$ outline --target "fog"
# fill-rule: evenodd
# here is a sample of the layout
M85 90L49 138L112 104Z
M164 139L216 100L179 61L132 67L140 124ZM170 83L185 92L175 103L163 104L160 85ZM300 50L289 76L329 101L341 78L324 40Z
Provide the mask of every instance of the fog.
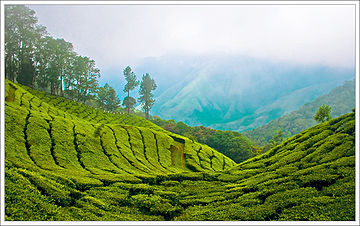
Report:
M184 53L189 54L238 54L278 61L286 60L294 63L309 64L323 64L336 67L354 67L355 55L355 6L346 5L200 5L27 5L35 10L40 24L44 25L52 36L65 39L73 44L77 53L93 58L102 71L121 65L136 64L141 58L162 56L168 54Z

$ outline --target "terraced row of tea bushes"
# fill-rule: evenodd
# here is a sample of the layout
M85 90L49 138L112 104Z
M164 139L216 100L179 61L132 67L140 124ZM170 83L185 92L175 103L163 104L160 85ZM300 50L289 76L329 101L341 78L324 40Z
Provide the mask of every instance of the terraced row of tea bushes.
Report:
M253 158L219 175L216 179L227 183L225 193L233 198L205 205L196 205L187 209L179 216L175 220L269 220L310 220L314 221L329 220L346 220L351 221L355 220L355 114L351 113L304 131L297 135L290 138L280 145L261 155Z
M5 219L10 221L15 220L61 220L127 221L140 220L146 221L165 220L324 220L355 220L355 119L354 112L312 128L290 138L283 143L263 154L237 165L231 160L212 149L183 137L148 128L119 124L111 124L91 122L58 109L42 101L35 105L38 98L19 87L11 88L10 82L6 87L5 128Z
M38 98L20 87L6 80L7 93L9 97L10 90L15 90L13 100L6 103L17 110L14 111L24 111L27 116L26 127L29 123L33 132L30 136L39 136L46 143L44 148L49 149L55 164L63 168L66 163L67 158L74 159L74 153L78 152L76 155L81 166L85 165L82 161L100 165L88 159L92 158L87 156L97 156L97 152L89 151L90 150L102 150L102 152L112 164L120 168L119 164L126 162L142 172L169 172L167 169L159 170L158 168L170 167L174 168L171 172L176 172L177 168L187 168L198 171L207 170L222 170L226 167L234 165L233 161L211 149L206 146L195 143L188 139L170 133L166 131L166 134L162 133L162 128L160 131L141 127L136 127L119 124L95 124L83 118L74 117L72 113L64 112L42 101ZM66 102L71 106L80 106L87 110L91 109L83 105L77 104L64 98L54 97L54 99L61 102L58 106ZM67 149L72 149L73 151L65 150L62 155L69 155L67 156L60 156L57 150L61 150L65 143ZM33 91L43 95L51 100L52 96L38 91ZM95 109L98 112L102 112L104 116L113 117L113 114L105 113L99 110ZM107 165L109 162L100 157L100 161ZM108 171L119 171L112 168L103 168ZM35 127L29 121L37 120ZM171 155L171 164L165 162ZM134 157L125 155L131 151ZM202 161L206 167L198 166ZM35 131L39 131L39 135L34 135ZM31 145L33 149L38 145L42 144ZM173 151L171 147L178 147ZM42 155L51 156L48 154L42 153ZM147 167L142 163L146 161ZM59 145L57 141L61 141ZM117 160L117 164L113 162ZM75 163L70 163L75 166ZM143 166L136 166L138 164Z
M189 139L169 132L142 118L135 115L121 114L114 114L105 112L99 109L89 107L62 97L50 95L50 94L32 89L28 87L12 83L6 80L6 86L15 91L15 100L14 104L50 115L52 118L57 116L72 120L89 122L92 124L102 124L97 127L97 133L106 123L117 124L134 125L148 128L160 132L158 136L164 133L176 139L176 137L180 137L181 143L186 144L182 151L174 154L179 156L175 159L183 159L184 156L189 157L188 161L185 166L197 171L201 171L202 166L200 168L196 165L201 164L200 159L203 163L205 169L212 170L218 170L223 169L234 164L232 160L225 156L213 150L205 145L200 145ZM194 152L192 151L195 147L200 156L194 157ZM179 166L184 167L183 161L174 161ZM211 166L213 161L216 167L212 168Z
M109 124L104 126L97 124L91 124L81 120L77 121L43 114L43 113L14 106L6 105L6 131L7 136L6 149L15 151L7 151L5 157L21 168L30 165L46 170L75 170L95 174L102 174L107 172L119 174L134 174L138 173L153 174L158 174L188 171L202 171L206 170L219 171L234 164L231 160L207 147L188 141L184 141L182 153L175 155L170 148L178 143L169 136L147 128L130 126L123 126L115 124ZM101 127L98 137L96 131Z
M48 93L32 89L26 86L23 86L18 84L14 85L20 87L29 92L28 96L32 95L39 98L33 103L34 107L39 107L41 102L45 102L49 106L61 111L61 112L52 112L58 115L63 115L63 112L67 114L71 116L75 116L82 119L92 123L113 124L121 124L132 125L150 128L156 130L160 131L165 132L162 128L141 117L135 115L123 114L117 114L103 111L103 110L85 105L71 100L64 97L57 96L49 94ZM43 111L47 112L48 108L45 107L45 109L40 106L39 111Z

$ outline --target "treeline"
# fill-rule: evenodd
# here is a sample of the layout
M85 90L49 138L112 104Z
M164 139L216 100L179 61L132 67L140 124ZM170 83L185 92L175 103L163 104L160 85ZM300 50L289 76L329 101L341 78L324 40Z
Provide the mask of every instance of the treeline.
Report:
M35 16L35 12L27 7L22 5L11 5L5 7L5 74L8 79L52 94L66 96L70 98L84 103L94 97L98 86L98 79L100 76L100 71L95 65L95 61L85 56L80 56L74 51L72 43L66 41L62 39L49 36L44 26L37 24L38 20Z
M253 147L251 142L248 138L237 132L231 131L225 131L217 130L201 126L191 127L182 122L177 122L173 120L164 120L157 116L154 116L151 121L164 129L177 134L185 136L193 140L207 145L215 149L225 155L229 157L236 162L239 163L246 160L251 157L259 153L254 152L257 147Z
M121 102L115 91L109 84L99 87L100 70L95 66L95 61L86 56L81 56L75 52L72 43L68 42L61 38L53 38L47 32L45 27L38 24L38 20L34 11L23 5L7 5L5 8L5 76L10 80L43 91L56 95L60 95L85 104L101 108L108 111L121 111L120 106ZM147 117L154 102L152 92L156 87L154 80L147 74L143 75L139 90L140 96L139 100ZM136 103L136 99L129 97L129 91L140 85L129 66L124 71L124 76L128 83L124 90L128 95L123 102L129 113ZM136 83L129 86L128 74L134 75Z

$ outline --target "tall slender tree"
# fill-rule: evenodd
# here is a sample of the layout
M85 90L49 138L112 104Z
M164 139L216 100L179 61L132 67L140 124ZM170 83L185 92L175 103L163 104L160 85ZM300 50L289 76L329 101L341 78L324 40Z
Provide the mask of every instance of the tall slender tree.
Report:
M74 77L72 86L71 90L72 90L71 94L73 98L84 103L94 97L98 88L98 82L97 80L100 76L100 70L95 67L95 61L88 58L88 57L76 56L73 67L74 72Z
M139 91L140 97L137 99L142 103L142 107L146 115L146 119L149 119L149 113L155 101L152 91L156 89L157 87L155 82L150 76L147 72L146 74L142 76L142 80L140 85L140 89Z
M136 105L136 100L132 97L128 97L128 96L124 98L123 103L122 105L125 106L125 107L128 111L128 113L132 112L134 108L135 103Z
M98 86L98 79L100 76L100 70L95 67L95 62L87 57L79 56L74 52L72 44L62 39L56 39L48 35L44 26L37 24L38 20L34 11L23 5L6 5L5 8L5 70L6 78L13 81L57 95L64 95L78 101L85 103L95 97ZM137 84L135 79L135 84L131 86L131 80L128 86L129 90L134 89Z
M27 85L33 86L33 76L35 76L35 67L34 58L35 44L46 32L44 27L40 25L37 25L37 19L34 11L23 5L7 5L5 8L5 47L5 70L6 78L12 81L17 81Z
M123 73L127 82L125 86L123 91L126 93L127 93L127 97L125 97L123 102L128 112L128 114L130 113L130 109L136 104L136 100L133 98L131 99L130 95L130 91L134 89L139 85L139 81L137 79L135 74L130 67L131 66L128 66L124 69ZM135 100L135 104L134 102Z

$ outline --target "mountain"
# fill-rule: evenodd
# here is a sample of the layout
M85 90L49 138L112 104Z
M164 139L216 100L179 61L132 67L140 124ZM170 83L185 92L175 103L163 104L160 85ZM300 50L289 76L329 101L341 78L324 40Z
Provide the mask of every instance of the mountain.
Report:
M65 98L54 96L6 81L5 83L5 221L162 221L166 220L191 221L208 220L247 221L272 220L355 221L355 113L350 113L301 132L265 153L238 164L205 145L194 142L185 137L168 132L148 121L132 115L107 113L69 100Z
M328 93L317 98L311 102L304 105L295 111L288 113L281 117L271 121L267 124L252 130L243 132L243 134L259 145L266 145L275 134L280 130L282 130L284 136L289 137L298 133L316 124L316 122L313 118L319 107L323 104L329 105L332 108L331 117L338 117L343 114L348 113L355 107L355 80L345 82L342 86L340 86L335 88Z
M304 104L328 92L346 81L354 78L354 69L334 68L318 65L307 66L284 62L275 62L268 60L235 55L201 56L171 55L155 58L147 58L134 67L139 71L147 70L157 83L159 88L156 93L156 100L151 113L165 119L173 119L177 121L182 121L191 126L201 125L217 129L239 131L249 130L263 125L274 119L282 116L286 113L295 110Z

